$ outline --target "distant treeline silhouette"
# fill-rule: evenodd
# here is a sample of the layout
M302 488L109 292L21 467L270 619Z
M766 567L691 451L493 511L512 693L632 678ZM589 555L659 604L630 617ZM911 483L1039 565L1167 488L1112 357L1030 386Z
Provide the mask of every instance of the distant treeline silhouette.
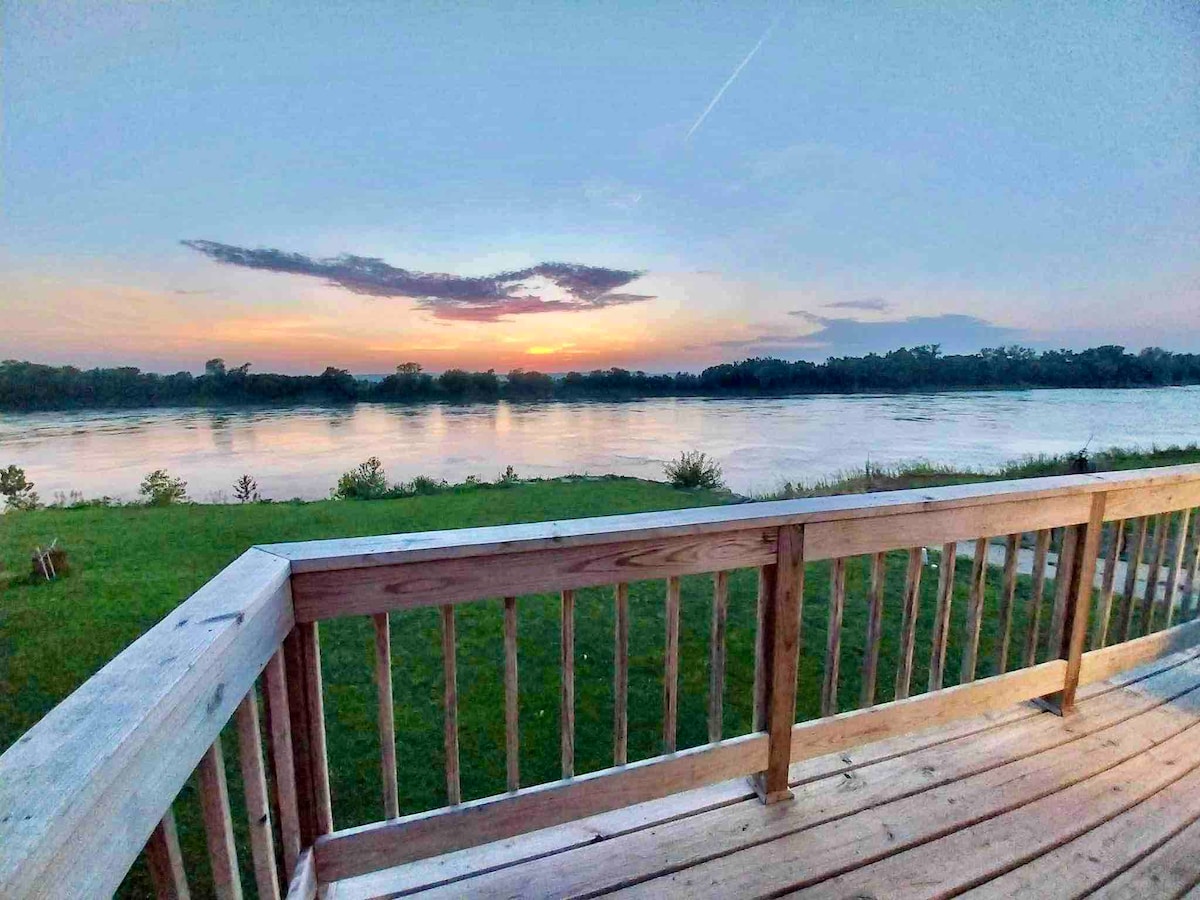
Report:
M1080 351L1058 350L1041 352L1018 346L986 349L974 354L943 355L935 344L858 357L831 357L822 363L756 358L708 367L700 373L652 374L615 368L553 376L534 371L514 370L505 375L454 369L433 376L415 363L404 363L392 374L376 381L357 379L348 371L330 366L317 376L250 373L250 363L228 368L221 359L209 360L203 375L147 373L133 367L83 369L9 360L0 363L0 410L25 410L67 408L260 403L264 404L303 403L467 401L565 399L623 399L669 396L765 395L1042 387L1116 388L1200 383L1200 356L1150 348L1135 354L1113 344Z

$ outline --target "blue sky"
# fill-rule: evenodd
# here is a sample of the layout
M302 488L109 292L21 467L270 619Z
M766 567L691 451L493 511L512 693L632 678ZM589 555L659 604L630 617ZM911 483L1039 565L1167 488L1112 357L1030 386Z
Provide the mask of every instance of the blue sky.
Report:
M1014 340L1049 347L1109 342L1197 349L1200 327L1200 8L1191 3L269 4L4 3L3 16L3 220L0 226L0 305L13 327L0 330L0 356L194 370L212 355L297 372L330 363L379 372L411 357L434 369L455 365L563 369L615 364L666 370L762 352L818 358L936 339L954 351ZM324 259L344 254L383 259L392 269L476 277L555 260L631 274L618 291L647 300L595 304L543 281L503 286L525 301L470 320L447 318L426 298L330 284L325 277L224 264L179 243L190 238ZM760 39L762 44L689 138L700 115Z

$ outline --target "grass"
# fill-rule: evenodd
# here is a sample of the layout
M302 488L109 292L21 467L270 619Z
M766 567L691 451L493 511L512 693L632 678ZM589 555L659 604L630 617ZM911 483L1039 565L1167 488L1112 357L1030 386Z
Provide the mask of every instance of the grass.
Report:
M236 505L51 509L3 516L0 541L0 750L6 748L60 700L251 544L667 509L730 502L728 494L623 478L534 482L394 500ZM361 616L321 623L322 658L335 824L342 828L382 818L370 620ZM406 813L444 805L440 637L437 610L421 609L392 615L394 688L401 810ZM464 800L502 792L505 787L502 610L499 601L479 601L458 607L458 640L462 785ZM521 770L525 785L559 777L559 601L555 595L519 599ZM576 615L576 772L581 773L611 765L613 621L611 589L578 591ZM629 759L659 754L661 737L664 583L631 584ZM679 747L705 743L712 578L699 575L682 579ZM730 577L727 674L723 727L727 737L751 730L756 571L739 569ZM829 562L807 566L798 702L800 720L818 716L827 627ZM867 560L855 558L847 565L839 697L842 710L857 707L866 622ZM897 660L900 608L906 553L887 554L884 626L876 701L891 700ZM939 556L933 552L923 573L912 686L917 693L926 685ZM54 583L28 581L30 549L56 538L69 551L73 571ZM959 671L970 565L958 564L946 684L955 683ZM989 571L978 677L995 673L999 571ZM194 787L188 785L175 806L188 860L205 859ZM1008 668L1018 666L1027 626L1028 578L1019 579ZM224 743L237 828L244 822L234 738L227 728ZM978 479L981 475L909 467L888 477ZM150 896L146 874L136 865L121 895ZM1171 455L1170 462L1200 459L1200 450L1189 448ZM1048 623L1052 592L1048 587L1041 621ZM247 886L249 853L244 844L240 857ZM871 472L872 485L878 490L883 474ZM1020 464L1051 467L1056 460Z

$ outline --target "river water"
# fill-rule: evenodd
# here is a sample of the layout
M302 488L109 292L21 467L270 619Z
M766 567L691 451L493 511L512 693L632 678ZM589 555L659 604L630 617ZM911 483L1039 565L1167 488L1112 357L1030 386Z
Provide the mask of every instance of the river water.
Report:
M629 402L447 405L184 409L177 408L0 414L0 467L13 463L24 468L46 502L58 492L132 499L143 474L160 467L187 480L191 497L204 502L229 498L234 480L244 472L255 476L265 498L324 498L341 473L372 454L382 460L392 481L422 474L459 482L471 474L493 479L510 464L520 477L612 473L658 479L664 462L686 449L702 449L721 462L728 486L738 492L768 491L787 481L809 481L870 463L883 465L920 459L966 467L989 467L1024 455L1113 446L1145 447L1200 442L1200 387L1124 390L1048 390L888 395L837 395L760 399L652 399Z

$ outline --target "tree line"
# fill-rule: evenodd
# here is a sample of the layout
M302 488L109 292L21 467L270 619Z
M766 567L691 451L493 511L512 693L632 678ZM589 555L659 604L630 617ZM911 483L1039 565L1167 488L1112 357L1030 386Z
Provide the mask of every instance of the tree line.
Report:
M346 370L330 366L319 375L252 374L249 363L229 368L222 359L209 360L200 376L186 372L164 375L129 367L81 369L73 366L58 367L14 360L0 361L0 409L12 410L179 405L466 401L569 399L623 399L670 396L765 395L1046 387L1115 388L1193 384L1200 383L1200 355L1148 348L1134 354L1120 346L1108 345L1080 351L1062 350L1039 351L1018 346L985 349L973 354L943 354L936 343L857 357L832 357L820 363L760 357L712 366L699 373L652 374L616 368L554 375L517 369L503 375L452 369L435 375L410 362L380 380L359 379Z

